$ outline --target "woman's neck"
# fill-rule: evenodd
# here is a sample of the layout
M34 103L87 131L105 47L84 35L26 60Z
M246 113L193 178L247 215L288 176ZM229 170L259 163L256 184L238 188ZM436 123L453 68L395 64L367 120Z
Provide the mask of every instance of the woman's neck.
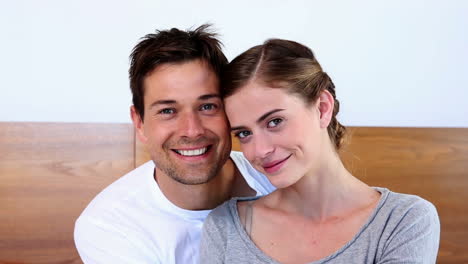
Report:
M346 170L339 157L335 152L331 152L324 155L319 167L315 168L309 172L293 185L283 189L279 189L268 199L265 202L267 206L295 214L299 214L318 222L323 222L341 215L346 214L357 207L366 206L370 201L375 200L376 192L368 186L354 177L353 175Z

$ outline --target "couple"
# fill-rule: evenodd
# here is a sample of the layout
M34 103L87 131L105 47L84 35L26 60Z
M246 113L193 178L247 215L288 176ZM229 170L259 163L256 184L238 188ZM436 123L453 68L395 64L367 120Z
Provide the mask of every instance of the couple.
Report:
M92 201L78 219L75 226L75 243L84 263L381 263L435 263L439 238L439 221L434 205L416 196L394 193L387 189L368 186L351 175L344 167L337 154L345 129L336 119L339 107L332 81L322 70L311 49L292 41L273 39L247 50L228 64L217 40L205 25L193 31L167 30L147 35L134 49L131 55L130 84L133 96L131 115L139 139L147 146L152 159L107 187ZM230 131L239 139L243 154L231 151Z

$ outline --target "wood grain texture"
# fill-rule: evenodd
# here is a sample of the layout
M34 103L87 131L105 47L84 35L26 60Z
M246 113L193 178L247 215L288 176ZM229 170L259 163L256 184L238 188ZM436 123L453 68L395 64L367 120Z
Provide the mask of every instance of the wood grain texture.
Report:
M144 146L136 139L131 124L81 124L59 123L0 123L0 264L39 263L81 263L75 249L72 236L74 221L93 197L106 186L133 168L149 159L149 155ZM464 203L468 197L468 128L376 128L350 127L349 140L340 154L349 170L360 179L373 186L382 186L398 192L417 194L435 204L440 215L442 230L438 262L446 264L468 263L468 207ZM239 150L238 142L234 140L233 148Z
M151 158L146 146L135 136L135 166L137 167L150 160Z
M350 128L348 140L349 144L342 150L341 155L347 168L356 176L371 186L382 186L397 192L416 194L433 203L437 208L441 223L441 241L437 263L451 264L460 263L468 263L468 207L465 203L468 199L468 128L385 128L381 127L371 128Z
M134 167L134 153L133 128L128 124L81 124L59 123L0 123L0 263L26 263L69 264L82 263L76 251L73 239L74 221L94 196L110 183Z

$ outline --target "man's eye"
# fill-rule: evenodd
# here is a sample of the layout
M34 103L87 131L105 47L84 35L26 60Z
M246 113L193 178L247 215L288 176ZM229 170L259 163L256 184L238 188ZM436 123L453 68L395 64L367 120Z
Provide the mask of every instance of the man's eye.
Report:
M217 108L217 105L210 103L208 104L203 104L200 109L206 111L213 110Z
M280 124L283 120L279 118L276 118L268 122L267 127L270 128L276 127L276 126Z
M165 108L161 110L157 113L160 114L173 114L175 113L175 109L169 108Z
M241 131L237 133L234 135L240 139L246 138L247 136L251 135L251 132L249 131Z

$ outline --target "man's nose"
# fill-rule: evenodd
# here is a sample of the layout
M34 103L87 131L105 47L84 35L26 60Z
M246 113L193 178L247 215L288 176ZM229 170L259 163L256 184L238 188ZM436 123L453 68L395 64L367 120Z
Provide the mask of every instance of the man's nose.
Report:
M190 138L194 138L199 136L203 134L204 132L204 127L201 118L195 113L191 112L185 114L181 121L180 127L182 135Z

